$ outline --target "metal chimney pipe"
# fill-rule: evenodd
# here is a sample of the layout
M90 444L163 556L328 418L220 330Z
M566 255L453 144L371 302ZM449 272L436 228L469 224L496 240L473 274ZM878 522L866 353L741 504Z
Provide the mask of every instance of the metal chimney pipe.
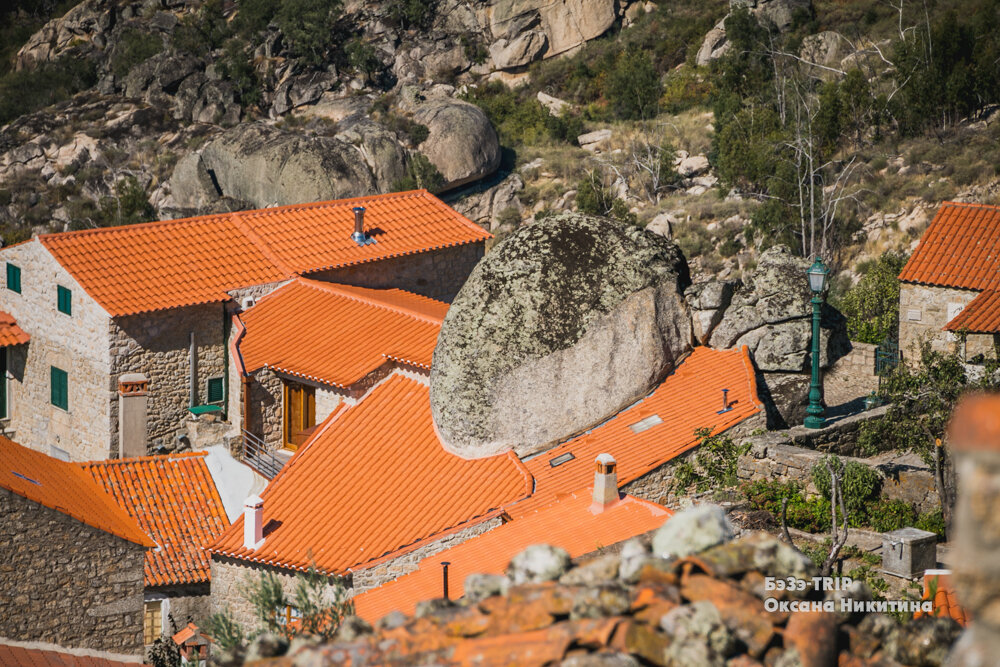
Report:
M443 598L447 600L449 597L449 585L448 568L451 562L445 561L441 563L442 567L443 585Z
M366 239L364 232L364 219L365 207L354 207L353 211L355 215L354 228L351 238L353 240L360 245L365 245Z
M728 393L728 389L722 389L723 395L723 409L724 411L729 409L729 406L727 397Z

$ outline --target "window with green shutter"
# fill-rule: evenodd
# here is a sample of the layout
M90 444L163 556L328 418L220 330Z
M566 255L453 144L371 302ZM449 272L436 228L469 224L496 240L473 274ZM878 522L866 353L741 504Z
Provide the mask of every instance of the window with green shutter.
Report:
M57 286L57 306L59 311L68 315L72 315L72 294L71 290L60 285L61 286Z
M221 376L207 379L207 404L219 404L223 402L224 398L224 380Z
M21 293L21 268L9 262L6 262L6 285L8 289L17 293Z
M68 376L67 372L56 367L52 366L50 369L50 398L52 405L68 411Z

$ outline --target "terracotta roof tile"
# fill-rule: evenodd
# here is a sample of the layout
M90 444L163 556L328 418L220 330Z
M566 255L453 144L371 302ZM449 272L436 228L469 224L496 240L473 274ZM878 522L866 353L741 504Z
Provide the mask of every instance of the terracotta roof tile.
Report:
M379 290L345 286L303 279L299 279L270 294L240 316L246 330L238 346L248 373L265 367L336 386L348 386L358 381L390 359L429 369L441 322L447 310L447 304L397 289ZM336 345L329 344L331 332L336 332Z
M26 333L18 326L14 317L5 311L0 311L0 347L12 346L29 342L30 336Z
M531 478L513 453L469 461L447 452L439 442L432 423L427 385L394 373L354 407L332 414L263 492L265 540L261 548L250 550L243 548L243 518L239 518L209 550L217 554L296 569L306 569L311 565L324 572L340 574L367 567L414 548L430 539L499 514L502 506L526 496L531 490Z
M672 513L661 505L627 496L603 512L595 513L590 509L592 501L590 489L585 489L544 506L537 507L523 516L460 544L423 559L417 570L384 585L356 596L353 601L357 615L373 622L395 609L412 615L418 601L442 597L442 561L449 561L449 596L455 600L464 595L464 579L472 573L503 574L513 556L532 544L545 543L563 548L574 558L658 528Z
M942 328L949 331L960 331L964 330L973 333L991 333L1000 332L1000 291L988 290L980 293L954 318Z
M94 299L114 317L168 308L227 300L227 291L250 285L274 282L302 273L383 259L485 240L491 236L426 191L416 191L109 228L39 236L39 240ZM360 247L349 238L353 228L353 206L366 207L366 229L377 242Z
M7 667L133 667L140 664L138 656L133 660L123 660L96 655L94 651L78 651L70 652L66 650L53 648L29 648L23 645L15 645L4 643L9 640L0 639L0 665Z
M145 582L148 587L209 582L209 557L204 547L217 538L228 525L221 498L206 464L204 452L163 456L154 456L84 463L78 464L99 483L157 544L158 548L145 554Z
M619 485L627 484L697 445L699 440L694 434L697 429L706 428L718 434L762 410L757 393L753 366L746 346L740 350L718 350L698 346L651 394L590 431L524 462L536 481L536 492L531 498L506 508L513 517L555 497L577 490L592 482L594 458L607 451L616 458ZM722 407L722 389L728 389L729 411L719 414ZM571 454L573 458L557 465L551 464Z
M944 202L922 237L917 248L898 277L903 281L977 290L991 290L1000 287L1000 207L966 203Z
M929 615L953 618L957 622L964 627L968 624L968 618L963 608L958 604L950 571L946 570L927 570L924 575L922 600L929 600L932 587L936 589L933 601L934 611ZM916 612L913 617L918 618L924 615L924 612Z
M93 527L147 547L156 546L150 539L108 493L75 464L59 460L22 446L0 435L0 487L45 506L63 513Z

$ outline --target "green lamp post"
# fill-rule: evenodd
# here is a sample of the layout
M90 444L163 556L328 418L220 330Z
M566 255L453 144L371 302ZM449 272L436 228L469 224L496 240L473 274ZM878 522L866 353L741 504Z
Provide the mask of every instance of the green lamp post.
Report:
M826 288L829 271L819 256L807 271L809 286L813 294L811 301L813 310L812 333L812 369L807 416L804 421L804 427L809 428L821 428L825 425L824 410L822 403L822 388L820 374L820 356L821 340L820 331L821 309L823 301L822 295Z

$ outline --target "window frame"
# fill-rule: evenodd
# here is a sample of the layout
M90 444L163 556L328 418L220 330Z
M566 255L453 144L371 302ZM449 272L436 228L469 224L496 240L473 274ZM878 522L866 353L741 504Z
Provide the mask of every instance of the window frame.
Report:
M7 260L6 264L5 285L7 289L18 294L22 293L21 267Z
M206 379L205 390L205 405L223 405L226 399L225 376L220 375L218 376L213 376ZM215 401L211 400L211 386L214 381L218 381L220 383L221 391L221 395L219 399Z
M51 405L67 412L69 411L68 388L68 372L55 366L50 366L50 401ZM62 390L62 396L57 395L57 378L61 378ZM57 400L61 398L61 403Z
M72 317L72 290L62 285L57 285L57 310L62 313Z

